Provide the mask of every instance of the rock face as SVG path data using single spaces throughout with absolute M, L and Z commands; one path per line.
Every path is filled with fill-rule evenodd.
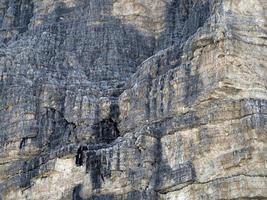
M 267 199 L 267 12 L 267 0 L 261 0 L 41 0 L 0 0 L 0 184 L 0 199 L 7 200 L 25 199 L 30 200 L 52 199 L 57 200 L 174 200 L 245 199 Z

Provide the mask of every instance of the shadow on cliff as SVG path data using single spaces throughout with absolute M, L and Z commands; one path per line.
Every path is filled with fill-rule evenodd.
M 67 52 L 73 52 L 79 62 L 78 67 L 82 69 L 86 75 L 88 80 L 100 85 L 102 90 L 106 90 L 115 81 L 119 81 L 118 87 L 122 87 L 123 85 L 136 70 L 140 63 L 154 54 L 157 49 L 161 49 L 175 43 L 179 43 L 184 34 L 188 37 L 195 32 L 205 19 L 196 14 L 187 14 L 181 17 L 179 13 L 180 6 L 176 0 L 170 7 L 170 12 L 167 12 L 167 29 L 162 35 L 159 40 L 165 42 L 157 42 L 154 37 L 145 35 L 133 26 L 122 23 L 121 20 L 111 15 L 112 4 L 110 0 L 94 0 L 90 1 L 79 1 L 82 3 L 77 7 L 70 7 L 62 2 L 57 4 L 56 8 L 45 16 L 42 24 L 37 25 L 28 29 L 33 15 L 33 10 L 32 6 L 25 10 L 26 14 L 18 13 L 24 10 L 19 7 L 15 7 L 15 15 L 14 28 L 19 30 L 20 34 L 9 41 L 4 41 L 10 44 L 19 41 L 29 40 L 29 43 L 23 45 L 35 47 L 44 44 L 49 43 L 49 47 L 43 49 L 37 53 L 42 59 L 34 58 L 32 64 L 38 66 L 43 66 L 46 70 L 40 70 L 42 77 L 35 80 L 34 84 L 38 85 L 37 90 L 41 90 L 43 85 L 47 83 L 47 71 L 52 72 L 55 78 L 57 76 L 62 80 L 67 81 L 68 70 L 73 70 L 73 66 L 66 66 L 65 57 Z M 62 102 L 59 110 L 49 108 L 45 109 L 46 113 L 42 113 L 40 106 L 40 102 L 37 102 L 36 117 L 38 128 L 36 137 L 31 139 L 31 143 L 37 147 L 45 151 L 43 153 L 49 154 L 51 150 L 59 149 L 63 146 L 76 140 L 69 140 L 69 135 L 75 135 L 75 124 L 67 121 L 64 117 L 64 113 L 65 93 L 66 85 L 59 89 Z M 106 119 L 96 119 L 93 125 L 97 139 L 96 141 L 100 143 L 111 143 L 120 135 L 117 125 L 117 117 L 110 116 Z M 91 155 L 88 168 L 95 171 L 91 178 L 94 180 L 95 188 L 101 187 L 101 178 L 99 158 L 95 155 Z M 35 174 L 31 175 L 25 174 L 23 183 L 18 186 L 22 187 L 28 187 Z M 185 28 L 190 22 L 191 15 L 198 20 L 194 21 L 194 26 L 188 30 Z M 20 145 L 22 151 L 28 144 L 25 138 L 22 138 Z M 35 92 L 37 101 L 41 101 L 40 92 Z M 23 22 L 16 22 L 24 16 L 27 16 Z M 78 156 L 78 165 L 82 163 L 80 156 Z M 35 42 L 31 41 L 33 36 L 38 38 Z M 45 35 L 49 35 L 47 40 L 42 41 Z M 79 149 L 78 155 L 83 153 L 83 149 Z M 83 18 L 83 13 L 88 13 L 87 17 Z M 18 5 L 22 5 L 20 1 L 15 1 Z M 119 116 L 119 110 L 114 113 Z M 188 71 L 188 76 L 190 79 L 190 71 Z M 202 8 L 207 10 L 207 5 Z M 198 12 L 203 12 L 201 8 Z M 115 97 L 120 96 L 117 93 Z M 23 24 L 22 29 L 19 28 Z M 186 90 L 190 91 L 190 87 Z M 78 187 L 75 191 L 79 191 Z
M 198 30 L 198 28 L 202 27 L 207 19 L 209 18 L 210 14 L 210 1 L 204 1 L 184 0 L 174 0 L 167 4 L 165 20 L 166 26 L 165 31 L 161 35 L 158 40 L 159 42 L 156 49 L 161 49 L 166 48 L 172 45 L 179 45 L 184 42 Z

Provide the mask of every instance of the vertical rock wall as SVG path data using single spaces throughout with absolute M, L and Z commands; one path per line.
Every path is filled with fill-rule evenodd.
M 266 46 L 267 6 L 265 0 L 86 0 L 11 0 L 0 0 L 0 128 L 0 199 L 19 199 L 136 200 L 219 199 L 267 199 L 266 163 L 267 97 L 267 50 Z

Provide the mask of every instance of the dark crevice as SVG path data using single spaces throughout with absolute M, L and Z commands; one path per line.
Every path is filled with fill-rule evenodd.
M 112 104 L 110 107 L 109 117 L 100 121 L 93 126 L 94 133 L 96 140 L 96 142 L 101 143 L 110 144 L 120 136 L 120 132 L 118 128 L 118 125 L 117 121 L 119 117 L 119 108 L 117 104 Z
M 110 144 L 120 136 L 120 130 L 119 132 L 117 121 L 119 117 L 119 108 L 117 104 L 113 104 L 110 106 L 110 110 L 108 118 L 102 120 L 94 125 L 93 127 L 95 138 L 94 144 L 91 140 L 89 145 L 80 146 L 77 151 L 76 158 L 76 165 L 81 166 L 85 164 L 86 168 L 86 173 L 90 174 L 90 177 L 93 189 L 97 192 L 100 188 L 105 179 L 111 176 L 111 171 L 110 169 L 111 165 L 109 159 L 109 155 L 105 155 L 105 154 L 98 150 Z
M 105 119 L 96 124 L 94 128 L 96 137 L 97 137 L 97 141 L 101 143 L 105 143 L 109 144 L 115 140 L 115 139 L 119 137 L 120 133 L 117 126 L 117 122 L 113 121 L 112 117 L 107 119 Z
M 86 168 L 86 172 L 90 174 L 92 186 L 94 190 L 101 188 L 102 180 L 104 179 L 103 177 L 102 170 L 101 155 L 97 154 L 97 152 L 93 151 L 89 151 L 87 154 Z
M 25 148 L 26 142 L 26 138 L 22 138 L 22 139 L 20 143 L 19 147 L 21 150 L 24 146 Z
M 83 198 L 81 198 L 80 194 L 82 187 L 82 185 L 81 184 L 77 185 L 73 190 L 72 195 L 72 200 L 83 200 Z
M 85 151 L 89 149 L 85 146 L 80 146 L 77 151 L 75 162 L 77 166 L 82 166 L 84 162 L 85 157 L 84 152 Z

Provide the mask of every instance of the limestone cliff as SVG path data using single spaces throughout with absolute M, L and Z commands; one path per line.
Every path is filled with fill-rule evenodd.
M 68 200 L 172 200 L 267 199 L 267 12 L 267 0 L 0 0 L 0 191 L 0 200 Z

